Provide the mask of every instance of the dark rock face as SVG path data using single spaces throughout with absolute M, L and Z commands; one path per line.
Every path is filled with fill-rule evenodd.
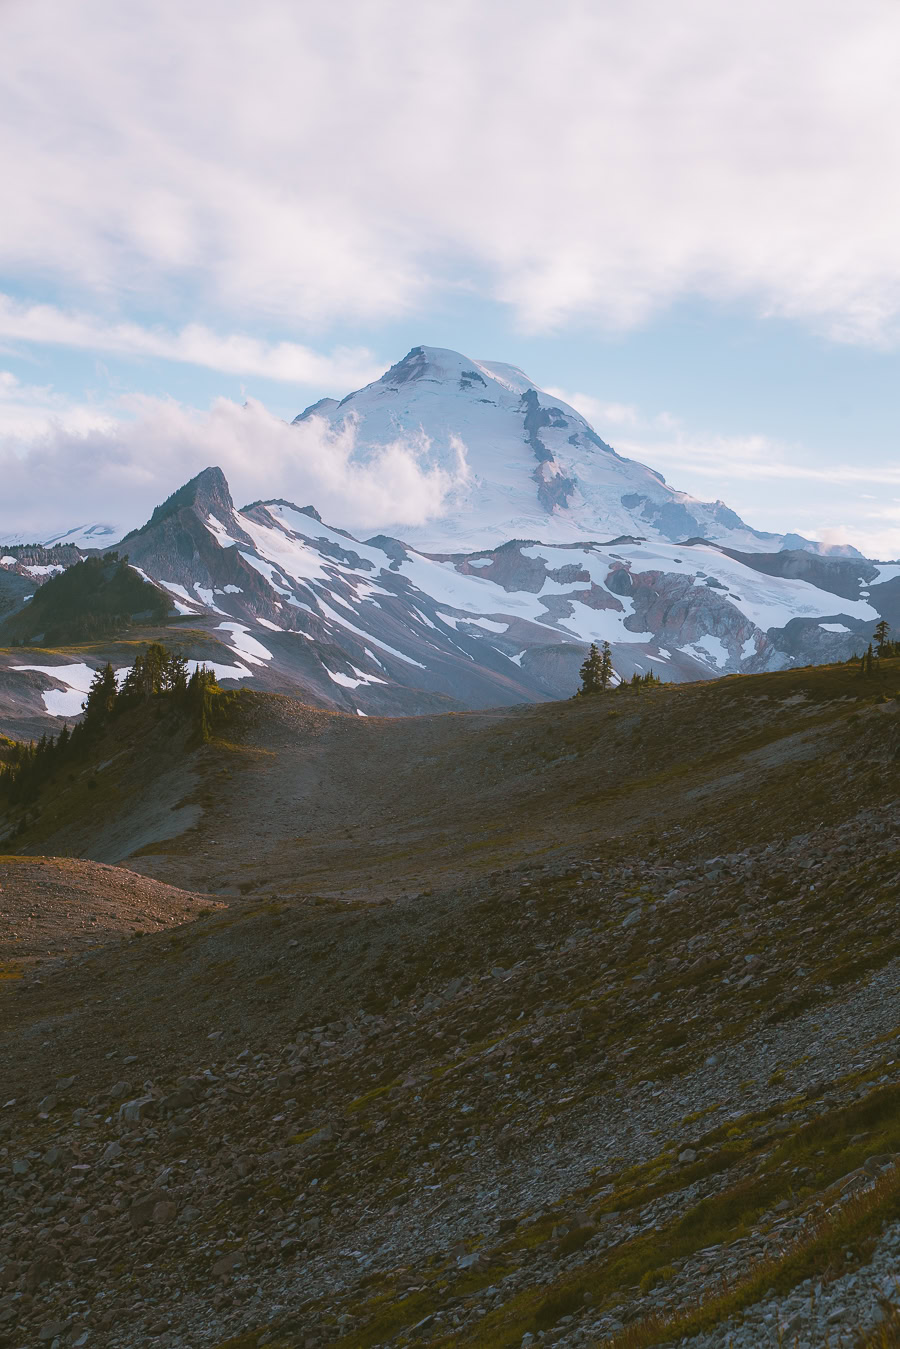
M 422 378 L 428 372 L 428 358 L 424 347 L 418 346 L 411 349 L 403 359 L 390 368 L 383 378 L 385 383 L 397 386 Z
M 621 501 L 626 508 L 633 510 L 642 505 L 641 518 L 654 526 L 667 538 L 676 542 L 692 537 L 703 537 L 702 526 L 682 502 L 655 502 L 645 495 L 630 493 L 622 496 Z M 727 513 L 733 517 L 732 527 L 742 527 L 743 522 L 732 512 Z
M 835 615 L 835 622 L 851 630 L 844 632 L 831 632 L 822 628 L 820 622 L 799 617 L 790 620 L 784 628 L 768 630 L 767 637 L 773 648 L 789 657 L 798 664 L 823 664 L 844 661 L 864 650 L 870 639 L 872 625 L 850 619 L 845 615 Z
M 541 464 L 535 469 L 534 476 L 538 489 L 537 493 L 538 499 L 548 514 L 557 508 L 564 508 L 567 504 L 569 499 L 576 490 L 576 484 L 572 479 L 561 473 L 551 473 L 546 464 Z
M 625 566 L 620 564 L 611 570 L 606 581 L 607 588 L 615 594 L 622 596 L 630 596 L 633 591 L 634 585 L 630 571 Z
M 177 492 L 155 511 L 147 525 L 127 537 L 123 544 L 131 561 L 155 580 L 173 582 L 184 589 L 199 605 L 201 589 L 210 592 L 232 586 L 246 615 L 274 622 L 277 616 L 273 603 L 273 592 L 263 576 L 243 558 L 240 545 L 252 550 L 253 541 L 239 526 L 226 480 L 220 469 L 208 469 Z M 212 516 L 236 543 L 224 546 L 208 526 L 208 518 Z
M 895 633 L 900 627 L 900 576 L 891 580 L 878 584 L 870 585 L 870 596 L 871 602 L 881 615 L 886 618 Z
M 877 567 L 869 561 L 822 556 L 803 550 L 785 550 L 775 553 L 744 553 L 722 547 L 722 552 L 754 570 L 766 575 L 802 580 L 845 599 L 858 599 L 861 590 L 877 577 Z
M 625 620 L 625 627 L 634 632 L 652 632 L 657 641 L 664 644 L 683 645 L 693 643 L 706 636 L 713 636 L 720 639 L 736 662 L 740 664 L 740 650 L 743 644 L 755 631 L 754 626 L 738 608 L 715 592 L 694 585 L 693 577 L 677 574 L 648 571 L 632 575 L 633 588 L 631 594 L 635 612 Z
M 148 526 L 161 524 L 168 517 L 176 515 L 184 509 L 193 509 L 202 514 L 212 514 L 223 520 L 233 513 L 234 505 L 226 479 L 221 469 L 217 467 L 208 467 L 175 492 L 152 513 Z M 128 541 L 141 531 L 132 531 L 122 542 Z
M 552 426 L 563 426 L 567 424 L 560 409 L 549 409 L 541 407 L 536 390 L 530 389 L 521 395 L 521 404 L 526 442 L 531 446 L 538 462 L 533 474 L 538 490 L 538 500 L 549 514 L 556 508 L 564 508 L 577 487 L 574 481 L 564 474 L 549 468 L 553 461 L 553 455 L 540 437 L 541 429 Z
M 456 563 L 457 569 L 464 574 L 476 575 L 493 582 L 507 592 L 520 591 L 536 594 L 542 589 L 547 577 L 546 566 L 542 560 L 525 557 L 521 551 L 522 544 L 518 541 L 511 541 L 488 554 L 480 553 Z M 487 556 L 491 558 L 489 566 L 473 566 L 472 561 L 481 559 Z M 503 602 L 498 596 L 498 604 Z

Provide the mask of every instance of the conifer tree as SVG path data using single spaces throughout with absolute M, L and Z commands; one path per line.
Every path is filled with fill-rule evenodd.
M 876 653 L 879 658 L 886 654 L 889 646 L 888 640 L 889 626 L 886 620 L 883 617 L 876 626 L 874 632 L 874 637 Z
M 602 652 L 600 670 L 600 680 L 603 691 L 611 687 L 615 673 L 612 662 L 610 645 L 608 641 L 604 641 Z
M 100 726 L 108 719 L 115 707 L 117 691 L 114 670 L 108 661 L 102 670 L 97 671 L 91 683 L 83 708 L 85 712 L 85 723 L 92 729 Z
M 580 668 L 582 686 L 578 693 L 585 695 L 600 692 L 604 688 L 603 679 L 603 664 L 600 652 L 596 644 L 592 643 L 587 657 Z

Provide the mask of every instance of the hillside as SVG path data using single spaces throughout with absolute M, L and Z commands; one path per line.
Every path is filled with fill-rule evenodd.
M 14 845 L 26 854 L 81 854 L 229 904 L 203 920 L 73 956 L 39 974 L 13 969 L 0 988 L 4 1062 L 17 1089 L 0 1119 L 7 1215 L 0 1229 L 0 1329 L 10 1347 L 42 1337 L 101 1345 L 302 1346 L 593 1344 L 774 1344 L 853 1344 L 891 1295 L 900 1213 L 898 1106 L 897 782 L 900 661 L 885 661 L 871 680 L 849 667 L 805 669 L 491 712 L 408 719 L 357 719 L 244 690 L 216 739 L 198 746 L 152 717 L 121 723 L 74 780 L 55 783 Z
M 86 861 L 56 858 L 24 858 L 0 856 L 0 903 L 4 922 L 0 934 L 0 963 L 6 972 L 35 971 L 51 962 L 63 962 L 67 957 L 92 951 L 110 942 L 184 922 L 221 906 L 205 896 L 193 895 L 127 871 Z
M 34 593 L 28 605 L 0 622 L 0 643 L 26 646 L 53 646 L 119 634 L 134 621 L 149 623 L 162 621 L 168 616 L 170 605 L 163 592 L 142 578 L 115 552 L 103 556 L 86 558 L 66 567 L 55 567 L 58 574 L 52 575 Z

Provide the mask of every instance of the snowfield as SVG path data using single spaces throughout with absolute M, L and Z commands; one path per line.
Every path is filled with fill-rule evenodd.
M 78 717 L 81 713 L 83 703 L 95 674 L 95 670 L 83 663 L 51 666 L 41 665 L 17 665 L 10 668 L 22 672 L 31 671 L 43 674 L 66 686 L 61 690 L 54 689 L 42 691 L 42 698 L 47 711 L 53 717 Z

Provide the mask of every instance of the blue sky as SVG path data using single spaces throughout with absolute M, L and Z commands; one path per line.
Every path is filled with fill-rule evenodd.
M 315 495 L 325 473 L 332 488 L 342 465 L 287 463 L 277 434 L 248 449 L 233 423 L 247 397 L 283 419 L 324 394 L 343 396 L 421 342 L 515 364 L 580 407 L 608 441 L 703 499 L 723 498 L 753 525 L 851 543 L 880 558 L 900 554 L 900 464 L 897 409 L 900 295 L 900 13 L 892 1 L 759 3 L 747 14 L 708 0 L 563 3 L 349 1 L 332 13 L 282 0 L 114 3 L 110 0 L 9 0 L 0 10 L 0 114 L 6 128 L 0 158 L 8 205 L 0 232 L 0 533 L 57 528 L 99 517 L 131 524 L 205 461 L 223 461 L 241 494 Z

